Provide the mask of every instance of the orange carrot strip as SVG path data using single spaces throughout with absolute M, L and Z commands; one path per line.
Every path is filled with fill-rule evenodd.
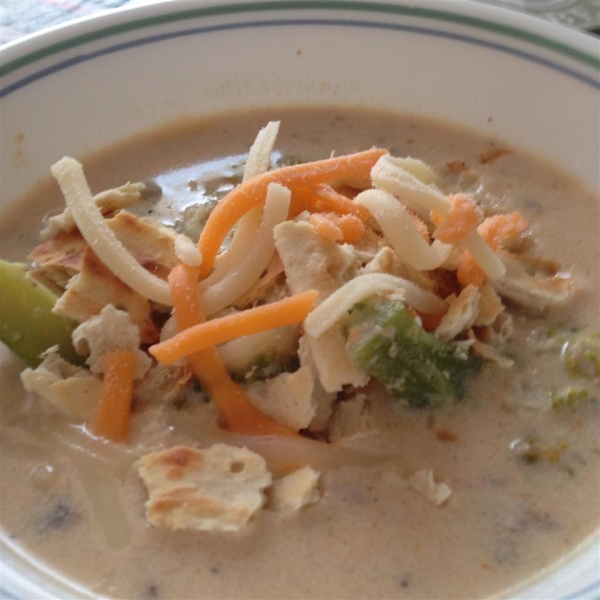
M 430 332 L 434 331 L 440 324 L 443 317 L 446 313 L 446 311 L 439 313 L 427 314 L 419 312 L 417 313 L 421 320 L 422 326 L 425 331 Z
M 309 222 L 317 231 L 322 236 L 335 241 L 342 241 L 344 237 L 343 233 L 336 221 L 334 213 L 314 213 L 310 215 Z
M 210 347 L 188 356 L 188 360 L 195 377 L 199 380 L 208 397 L 212 399 L 225 422 L 227 429 L 241 434 L 261 436 L 297 436 L 295 432 L 274 422 L 253 405 L 242 387 L 231 379 L 219 355 L 214 347 Z M 174 312 L 178 328 L 181 332 L 203 322 L 204 318 L 198 291 L 198 269 L 181 264 L 174 268 L 169 275 L 169 283 L 174 305 Z
M 505 214 L 494 215 L 484 220 L 477 228 L 479 234 L 493 250 L 497 250 L 507 241 L 521 235 L 528 226 L 528 222 L 523 217 L 517 211 Z M 462 258 L 457 271 L 457 277 L 461 286 L 465 287 L 470 284 L 478 286 L 482 285 L 485 279 L 485 275 L 483 271 L 477 264 L 469 252 L 465 251 Z
M 356 216 L 351 214 L 347 214 L 338 216 L 336 224 L 342 231 L 344 241 L 347 243 L 352 244 L 361 239 L 365 232 L 365 227 L 362 220 Z
M 459 264 L 457 271 L 457 278 L 462 289 L 470 284 L 474 285 L 478 287 L 484 284 L 485 278 L 485 274 L 473 257 L 468 251 L 464 251 L 463 255 Z
M 212 269 L 216 255 L 225 237 L 238 220 L 251 209 L 261 204 L 264 200 L 268 184 L 274 181 L 291 189 L 310 186 L 339 179 L 368 176 L 375 163 L 386 151 L 379 148 L 366 151 L 319 161 L 286 167 L 263 173 L 239 185 L 220 200 L 208 219 L 198 242 L 198 247 L 204 258 L 200 270 L 200 277 L 204 278 Z
M 370 217 L 370 213 L 366 207 L 356 203 L 327 184 L 321 184 L 310 188 L 313 193 L 312 198 L 312 206 L 310 203 L 308 207 L 316 212 L 332 212 L 341 215 L 349 214 L 357 217 L 364 222 L 368 221 Z
M 319 291 L 309 290 L 279 301 L 245 310 L 241 312 L 210 320 L 185 329 L 166 341 L 154 345 L 149 348 L 149 352 L 162 364 L 169 365 L 179 359 L 207 348 L 215 346 L 237 338 L 258 333 L 288 325 L 300 323 L 306 318 L 314 304 Z
M 442 242 L 449 244 L 460 244 L 465 242 L 470 233 L 474 231 L 483 218 L 483 212 L 472 199 L 463 194 L 457 194 L 449 198 L 450 204 L 450 209 L 447 216 L 437 227 L 435 231 L 435 238 Z M 432 218 L 437 220 L 438 215 L 432 215 Z
M 107 354 L 105 361 L 102 398 L 93 427 L 93 434 L 117 442 L 125 441 L 129 427 L 131 402 L 132 398 L 135 366 L 135 353 L 126 351 L 118 351 Z
M 312 188 L 303 187 L 292 190 L 290 202 L 290 206 L 288 212 L 288 220 L 294 218 L 304 211 L 308 209 L 309 204 L 313 195 Z
M 478 228 L 478 232 L 481 236 L 490 246 L 493 250 L 497 250 L 506 241 L 520 236 L 528 226 L 528 222 L 524 219 L 520 213 L 515 211 L 510 213 L 494 215 L 484 220 Z

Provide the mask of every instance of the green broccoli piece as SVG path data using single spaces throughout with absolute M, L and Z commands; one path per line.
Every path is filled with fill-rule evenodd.
M 58 345 L 62 357 L 76 364 L 81 364 L 83 360 L 81 356 L 77 355 L 72 345 L 71 334 L 77 324 L 51 312 L 57 299 L 49 289 L 27 277 L 27 273 L 23 265 L 0 260 L 0 340 L 29 365 L 35 367 L 41 363 L 40 355 L 50 347 Z
M 441 404 L 461 398 L 465 380 L 468 375 L 478 370 L 482 361 L 474 356 L 465 355 L 455 346 L 428 333 L 410 316 L 401 303 L 392 301 L 377 300 L 355 305 L 348 322 L 346 350 L 351 358 L 372 376 L 386 386 L 392 395 L 406 400 L 411 407 L 424 407 Z

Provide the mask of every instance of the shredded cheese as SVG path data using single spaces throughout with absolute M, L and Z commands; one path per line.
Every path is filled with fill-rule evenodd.
M 377 221 L 384 235 L 390 243 L 400 258 L 419 270 L 431 270 L 439 267 L 446 261 L 452 246 L 436 241 L 430 245 L 423 237 L 422 232 L 401 202 L 390 193 L 380 190 L 366 190 L 358 195 L 355 199 L 355 203 L 366 207 Z
M 214 314 L 232 303 L 243 294 L 256 282 L 267 267 L 275 252 L 273 233 L 273 227 L 286 220 L 289 207 L 291 194 L 288 189 L 278 184 L 273 183 L 268 186 L 263 215 L 258 229 L 255 234 L 256 239 L 244 256 L 238 263 L 223 279 L 212 286 L 202 294 L 202 303 L 207 316 Z
M 376 163 L 371 171 L 371 177 L 374 187 L 399 197 L 401 201 L 424 218 L 428 218 L 429 211 L 435 211 L 443 215 L 449 211 L 449 203 L 444 193 L 432 184 L 427 184 L 406 169 L 406 159 L 400 159 L 384 154 Z
M 404 303 L 425 314 L 434 314 L 444 312 L 446 307 L 445 303 L 433 293 L 425 291 L 410 281 L 384 273 L 371 273 L 358 276 L 345 284 L 326 299 L 310 313 L 304 322 L 305 331 L 314 337 L 319 337 L 349 313 L 354 305 L 368 297 L 381 292 L 395 292 Z
M 193 267 L 197 267 L 201 265 L 202 261 L 202 255 L 192 240 L 185 235 L 180 234 L 175 238 L 174 245 L 174 250 L 178 259 L 183 263 Z
M 100 261 L 123 282 L 145 298 L 164 305 L 171 305 L 171 294 L 167 283 L 144 269 L 126 249 L 106 223 L 99 209 L 95 203 L 84 174 L 82 165 L 73 158 L 65 157 L 51 167 L 52 174 L 58 183 L 79 230 Z
M 229 247 L 220 256 L 213 272 L 200 283 L 200 290 L 204 291 L 224 278 L 247 254 L 257 234 L 262 212 L 262 206 L 257 206 L 241 218 L 238 222 Z M 268 170 L 270 162 L 270 158 L 278 134 L 280 122 L 272 121 L 260 130 L 249 152 L 246 162 L 242 181 L 245 181 Z

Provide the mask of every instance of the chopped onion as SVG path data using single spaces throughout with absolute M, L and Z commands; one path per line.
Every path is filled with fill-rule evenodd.
M 92 472 L 81 466 L 77 466 L 77 472 L 91 504 L 94 516 L 98 524 L 103 532 L 110 547 L 117 550 L 128 545 L 130 537 L 129 526 L 126 513 L 114 479 L 96 472 Z
M 389 274 L 380 273 L 362 274 L 346 283 L 327 298 L 309 314 L 304 323 L 305 331 L 317 338 L 334 325 L 347 314 L 355 304 L 372 295 L 382 292 L 397 292 L 404 303 L 425 314 L 435 314 L 444 311 L 446 307 L 445 303 L 433 293 L 426 291 L 409 281 Z
M 83 171 L 82 165 L 73 158 L 65 157 L 51 167 L 51 172 L 58 183 L 79 230 L 96 255 L 115 276 L 145 298 L 164 305 L 172 305 L 168 283 L 152 274 L 142 267 L 117 238 L 115 234 L 106 223 L 99 209 L 94 201 Z
M 216 443 L 223 443 L 247 448 L 261 455 L 267 463 L 271 471 L 284 472 L 293 467 L 310 466 L 319 470 L 333 470 L 348 466 L 371 466 L 382 465 L 394 457 L 372 454 L 351 448 L 338 443 L 331 443 L 320 442 L 303 437 L 247 436 L 230 433 L 207 424 L 189 414 L 182 414 L 182 410 L 170 415 L 170 424 L 178 431 L 196 440 L 206 447 Z
M 63 453 L 87 471 L 109 474 L 113 476 L 122 476 L 130 469 L 135 460 L 135 455 L 123 446 L 94 437 L 83 426 L 70 424 L 60 417 L 47 419 L 36 432 L 50 447 Z

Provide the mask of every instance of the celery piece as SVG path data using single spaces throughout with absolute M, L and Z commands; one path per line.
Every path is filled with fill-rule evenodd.
M 57 298 L 49 289 L 27 277 L 26 270 L 23 265 L 0 260 L 0 340 L 29 365 L 35 367 L 41 363 L 40 355 L 50 347 L 58 345 L 60 354 L 67 360 L 81 365 L 83 359 L 76 354 L 72 346 L 71 333 L 77 324 L 51 312 Z
M 406 400 L 410 406 L 423 407 L 442 404 L 461 397 L 466 377 L 480 368 L 481 359 L 461 353 L 457 347 L 426 332 L 407 312 L 401 302 L 375 300 L 357 305 L 351 313 L 347 328 L 348 333 L 346 347 L 349 356 L 372 376 L 386 386 L 392 395 Z

